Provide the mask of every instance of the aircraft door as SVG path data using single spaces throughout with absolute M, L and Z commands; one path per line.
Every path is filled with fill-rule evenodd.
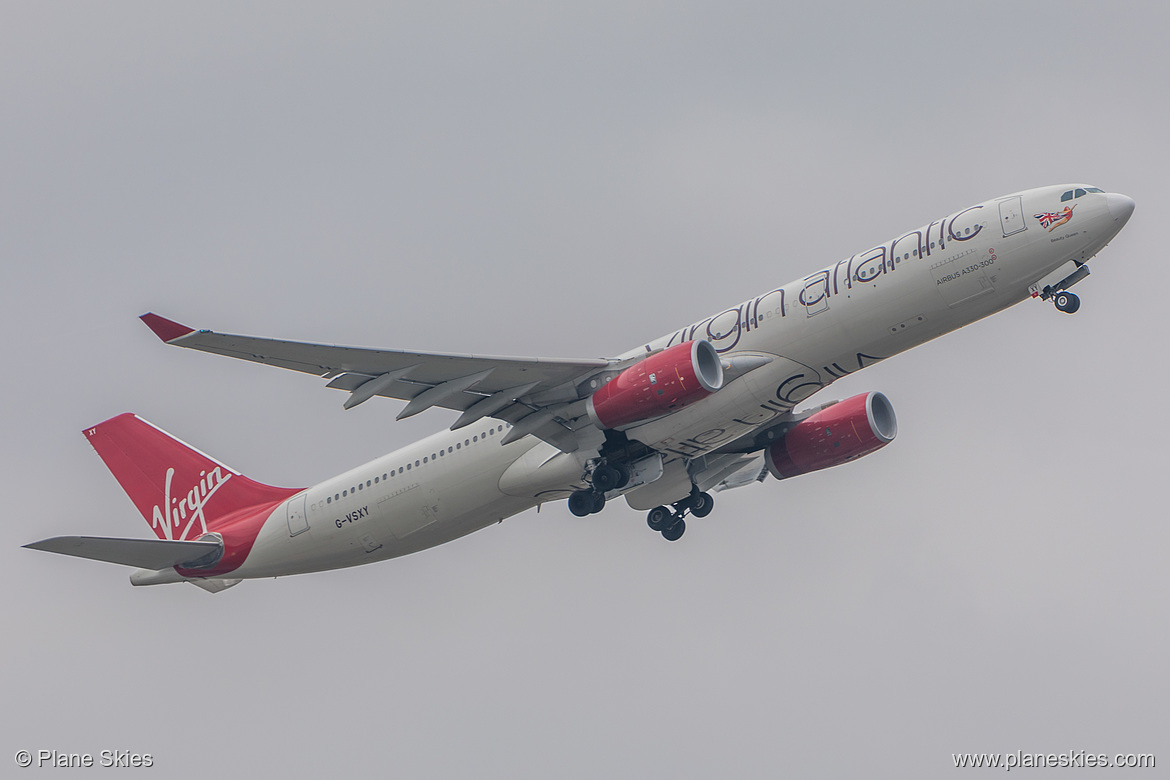
M 310 529 L 309 528 L 306 512 L 306 493 L 302 493 L 292 499 L 287 504 L 287 520 L 290 538 Z
M 1027 227 L 1022 206 L 1022 199 L 1019 195 L 999 202 L 1000 219 L 1004 237 L 1023 231 Z

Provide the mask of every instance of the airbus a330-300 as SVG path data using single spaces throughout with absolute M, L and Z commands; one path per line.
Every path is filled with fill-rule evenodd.
M 687 517 L 704 517 L 713 510 L 712 493 L 769 479 L 784 480 L 858 459 L 892 442 L 898 429 L 892 403 L 878 391 L 802 408 L 802 404 L 835 380 L 1027 299 L 1044 299 L 1070 315 L 1081 305 L 1069 288 L 1089 275 L 1088 262 L 1122 229 L 1135 209 L 1133 199 L 1080 183 L 1027 190 L 970 206 L 609 359 L 557 359 L 478 356 L 336 346 L 234 335 L 190 328 L 151 313 L 141 318 L 165 343 L 317 375 L 345 394 L 347 410 L 378 396 L 406 401 L 399 420 L 437 406 L 458 413 L 450 428 L 306 489 L 261 485 L 131 413 L 114 417 L 83 432 L 158 538 L 55 537 L 27 547 L 132 566 L 135 586 L 188 581 L 214 593 L 249 578 L 273 577 L 355 566 L 432 548 L 545 503 L 566 500 L 573 515 L 592 515 L 619 498 L 647 515 L 648 526 L 671 542 L 683 536 Z

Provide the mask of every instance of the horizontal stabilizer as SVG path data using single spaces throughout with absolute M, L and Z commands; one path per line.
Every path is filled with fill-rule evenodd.
M 52 538 L 25 545 L 28 548 L 153 570 L 159 570 L 183 564 L 188 564 L 220 551 L 222 547 L 220 542 L 180 541 L 153 539 L 136 539 L 72 536 Z

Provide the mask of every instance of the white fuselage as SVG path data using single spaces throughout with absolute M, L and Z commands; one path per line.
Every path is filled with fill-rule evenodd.
M 772 361 L 733 379 L 718 392 L 669 415 L 626 428 L 626 436 L 663 453 L 668 462 L 698 457 L 773 422 L 837 379 L 1029 298 L 1029 286 L 1071 261 L 1085 262 L 1109 242 L 1125 222 L 1110 211 L 1107 195 L 1093 192 L 1068 203 L 1058 200 L 1070 185 L 1031 190 L 980 203 L 636 348 L 620 357 L 629 358 L 692 339 L 709 339 L 724 358 L 761 354 Z M 593 453 L 559 454 L 554 447 L 530 435 L 503 447 L 498 443 L 510 426 L 492 419 L 462 429 L 438 433 L 310 488 L 278 507 L 265 523 L 247 560 L 232 577 L 266 577 L 352 566 L 407 554 L 447 542 L 583 487 L 584 463 Z M 1072 206 L 1072 219 L 1041 222 L 1037 215 L 1057 213 Z

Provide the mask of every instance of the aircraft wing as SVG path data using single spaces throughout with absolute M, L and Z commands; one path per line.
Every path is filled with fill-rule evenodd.
M 625 363 L 603 359 L 561 359 L 484 356 L 403 351 L 289 341 L 196 330 L 148 312 L 140 318 L 167 344 L 313 374 L 328 380 L 328 387 L 349 392 L 344 408 L 352 408 L 377 395 L 408 401 L 397 417 L 403 419 L 435 406 L 463 412 L 450 428 L 457 429 L 488 416 L 504 420 L 514 427 L 503 440 L 504 444 L 531 433 L 565 451 L 575 451 L 582 443 L 583 396 L 589 393 L 579 386 L 599 373 L 625 368 Z

